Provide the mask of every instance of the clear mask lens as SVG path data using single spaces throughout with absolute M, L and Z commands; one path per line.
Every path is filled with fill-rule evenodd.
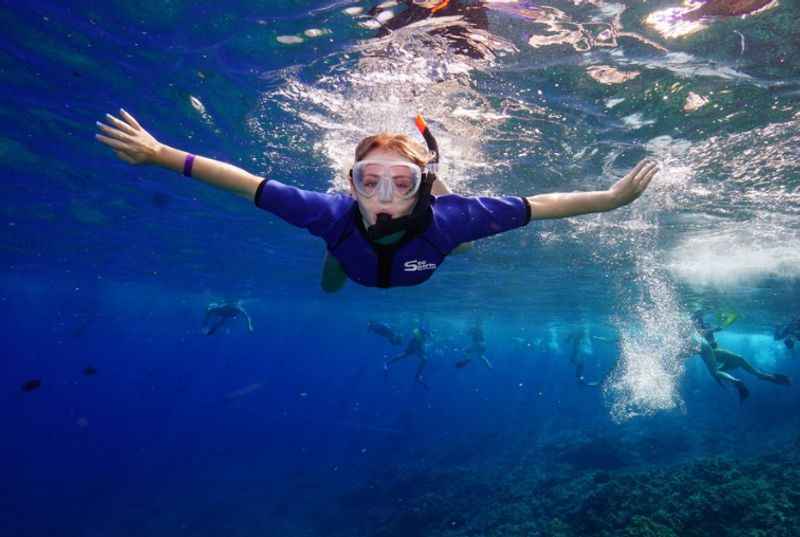
M 356 190 L 363 196 L 370 198 L 377 195 L 380 201 L 389 202 L 396 198 L 406 200 L 416 195 L 420 185 L 422 172 L 420 168 L 412 163 L 401 161 L 377 161 L 368 160 L 357 162 L 353 169 L 353 180 Z

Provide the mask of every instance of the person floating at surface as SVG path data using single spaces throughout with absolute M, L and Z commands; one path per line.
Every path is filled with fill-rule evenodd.
M 704 17 L 710 17 L 714 16 L 723 17 L 729 17 L 745 15 L 761 10 L 772 4 L 777 4 L 776 0 L 708 0 L 695 9 L 689 11 L 682 15 L 682 18 L 689 20 L 697 20 Z
M 382 37 L 402 28 L 416 24 L 431 18 L 449 18 L 448 22 L 434 27 L 429 34 L 444 37 L 453 51 L 475 59 L 491 59 L 495 53 L 490 35 L 487 31 L 489 23 L 485 3 L 481 1 L 449 0 L 402 0 L 398 3 L 404 6 L 403 10 L 397 13 L 392 10 L 391 17 L 386 18 L 382 15 L 393 7 L 384 2 L 373 7 L 369 13 L 382 23 L 377 36 Z
M 428 362 L 427 353 L 427 346 L 430 334 L 427 328 L 419 324 L 412 330 L 411 336 L 403 352 L 391 358 L 384 363 L 384 368 L 386 372 L 393 364 L 403 359 L 417 356 L 419 363 L 415 375 L 415 380 L 426 388 L 429 386 L 423 380 L 422 374 Z
M 800 340 L 800 317 L 798 317 L 783 326 L 776 328 L 774 335 L 774 340 L 782 340 L 788 349 L 793 349 L 796 341 Z
M 242 307 L 241 302 L 224 302 L 220 303 L 212 302 L 208 304 L 203 323 L 203 333 L 208 336 L 212 335 L 226 322 L 230 319 L 234 319 L 241 315 L 246 319 L 250 333 L 254 332 L 252 321 L 246 310 Z
M 119 158 L 130 164 L 150 164 L 167 168 L 252 200 L 259 207 L 325 240 L 328 254 L 322 288 L 330 293 L 341 289 L 346 277 L 361 285 L 376 287 L 410 286 L 424 283 L 458 245 L 528 225 L 529 220 L 562 218 L 612 210 L 631 203 L 644 192 L 658 169 L 655 161 L 644 159 L 606 191 L 539 194 L 534 196 L 467 197 L 451 194 L 436 177 L 438 146 L 421 116 L 417 116 L 417 126 L 428 144 L 429 152 L 404 134 L 382 133 L 367 137 L 357 145 L 350 180 L 351 195 L 312 192 L 260 177 L 232 165 L 179 150 L 158 142 L 126 111 L 120 110 L 121 119 L 107 113 L 105 123 L 98 122 L 97 139 L 111 148 Z
M 401 337 L 393 331 L 391 327 L 383 323 L 369 320 L 367 330 L 388 340 L 393 345 L 400 345 L 402 341 Z
M 465 349 L 465 353 L 466 357 L 456 362 L 454 367 L 463 368 L 470 364 L 474 357 L 478 357 L 489 370 L 493 368 L 492 364 L 485 355 L 486 349 L 484 335 L 480 321 L 476 321 L 469 332 L 472 340 L 470 346 Z

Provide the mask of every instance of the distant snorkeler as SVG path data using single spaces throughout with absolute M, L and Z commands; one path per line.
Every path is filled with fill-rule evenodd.
M 756 376 L 760 379 L 783 385 L 791 385 L 791 379 L 787 375 L 766 373 L 754 367 L 744 358 L 732 352 L 719 348 L 715 333 L 727 328 L 738 318 L 738 314 L 734 312 L 724 312 L 716 314 L 717 324 L 712 324 L 706 320 L 712 313 L 703 309 L 699 309 L 692 313 L 692 321 L 697 332 L 701 339 L 699 352 L 704 364 L 714 380 L 721 385 L 726 382 L 734 386 L 737 390 L 740 402 L 748 397 L 750 392 L 744 382 L 731 374 L 730 371 L 740 368 Z
M 590 381 L 586 379 L 584 374 L 585 368 L 585 357 L 582 346 L 585 337 L 585 333 L 581 329 L 570 334 L 567 338 L 567 343 L 569 346 L 569 357 L 570 363 L 574 365 L 576 380 L 578 384 L 588 387 L 599 387 L 603 384 L 601 380 Z
M 701 342 L 700 355 L 708 371 L 718 384 L 723 385 L 723 381 L 728 382 L 736 388 L 739 396 L 740 402 L 745 400 L 749 395 L 749 390 L 743 381 L 733 376 L 730 372 L 738 368 L 742 369 L 762 380 L 768 381 L 777 384 L 787 386 L 791 385 L 791 378 L 785 375 L 776 373 L 768 373 L 753 366 L 743 357 L 732 352 L 712 346 L 705 337 Z
M 488 59 L 494 57 L 492 38 L 487 38 L 488 23 L 485 2 L 473 0 L 401 0 L 397 2 L 405 7 L 401 12 L 395 13 L 389 18 L 381 15 L 393 7 L 390 3 L 382 2 L 371 9 L 369 13 L 383 24 L 377 33 L 380 38 L 394 31 L 429 19 L 451 17 L 431 30 L 426 30 L 429 35 L 444 37 L 454 52 L 476 59 Z
M 203 333 L 208 336 L 212 335 L 229 320 L 237 318 L 240 316 L 244 317 L 247 323 L 249 332 L 253 334 L 254 330 L 252 320 L 240 302 L 212 302 L 208 304 L 203 322 Z
M 328 249 L 322 284 L 325 292 L 339 291 L 347 278 L 361 285 L 381 288 L 418 285 L 428 280 L 450 253 L 460 245 L 525 226 L 532 220 L 555 219 L 613 210 L 633 202 L 645 191 L 659 168 L 654 160 L 644 159 L 605 191 L 539 194 L 530 196 L 468 197 L 452 194 L 436 176 L 439 158 L 438 145 L 422 117 L 417 115 L 416 125 L 427 145 L 427 149 L 404 134 L 382 133 L 365 137 L 357 146 L 349 180 L 350 194 L 329 194 L 305 190 L 255 175 L 233 165 L 189 153 L 160 143 L 127 112 L 120 110 L 122 120 L 107 113 L 106 123 L 96 122 L 103 134 L 96 134 L 96 139 L 111 148 L 120 159 L 129 164 L 151 164 L 172 170 L 249 199 L 257 206 L 324 240 Z
M 483 331 L 480 321 L 476 321 L 469 331 L 471 339 L 471 344 L 465 350 L 465 357 L 455 363 L 455 368 L 463 368 L 470 364 L 475 357 L 479 358 L 485 366 L 489 369 L 493 368 L 492 364 L 486 356 L 486 349 Z
M 407 358 L 416 357 L 419 361 L 417 369 L 415 373 L 415 381 L 422 385 L 427 389 L 428 385 L 424 382 L 422 374 L 428 362 L 427 349 L 430 333 L 425 326 L 419 324 L 411 330 L 413 331 L 404 351 L 388 360 L 384 364 L 384 368 L 387 372 L 392 365 L 399 361 Z
M 771 4 L 777 4 L 777 0 L 709 0 L 704 2 L 698 7 L 683 14 L 681 18 L 688 20 L 696 20 L 706 17 L 731 17 L 751 14 L 767 7 Z
M 783 342 L 788 349 L 793 349 L 797 341 L 800 340 L 800 315 L 785 325 L 777 327 L 774 333 L 774 340 L 783 340 Z
M 368 331 L 384 338 L 393 345 L 400 345 L 402 342 L 402 338 L 390 327 L 384 323 L 369 320 L 367 329 Z

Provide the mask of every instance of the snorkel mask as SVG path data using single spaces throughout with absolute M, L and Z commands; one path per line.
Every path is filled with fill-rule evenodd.
M 407 200 L 413 198 L 419 190 L 422 177 L 422 171 L 420 167 L 410 162 L 395 160 L 369 159 L 357 162 L 352 169 L 351 175 L 355 189 L 361 195 L 367 198 L 377 197 L 382 202 L 390 202 L 396 197 L 402 200 Z
M 401 231 L 417 234 L 422 232 L 428 227 L 430 220 L 431 189 L 436 177 L 439 159 L 438 145 L 422 116 L 418 115 L 415 121 L 417 128 L 424 138 L 429 151 L 433 156 L 424 169 L 406 161 L 393 161 L 373 160 L 359 161 L 350 172 L 357 191 L 366 197 L 378 196 L 379 200 L 390 201 L 394 195 L 407 200 L 416 195 L 417 201 L 411 213 L 398 218 L 393 218 L 386 214 L 379 214 L 376 223 L 366 230 L 367 238 L 374 241 Z

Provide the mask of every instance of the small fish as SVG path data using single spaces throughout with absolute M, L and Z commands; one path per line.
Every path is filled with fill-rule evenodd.
M 233 391 L 225 395 L 225 400 L 232 400 L 240 398 L 246 396 L 255 392 L 259 390 L 263 387 L 263 383 L 254 383 Z
M 92 376 L 96 374 L 97 373 L 97 369 L 92 366 L 88 366 L 83 370 L 83 374 L 86 376 Z
M 283 35 L 276 37 L 276 41 L 282 44 L 287 45 L 291 45 L 303 43 L 304 39 L 298 36 L 292 35 Z
M 41 379 L 32 379 L 27 381 L 22 384 L 21 389 L 25 392 L 31 392 L 37 389 L 41 386 Z
M 311 38 L 315 38 L 323 36 L 332 32 L 326 29 L 310 28 L 304 31 L 303 33 L 306 37 Z
M 194 109 L 200 113 L 201 114 L 205 114 L 206 110 L 204 104 L 197 98 L 193 96 L 190 96 L 190 103 Z
M 377 29 L 381 27 L 381 22 L 375 19 L 369 19 L 359 23 L 359 26 L 366 29 L 373 30 Z
M 471 359 L 463 359 L 456 362 L 455 365 L 456 368 L 463 368 L 467 366 L 471 361 Z

